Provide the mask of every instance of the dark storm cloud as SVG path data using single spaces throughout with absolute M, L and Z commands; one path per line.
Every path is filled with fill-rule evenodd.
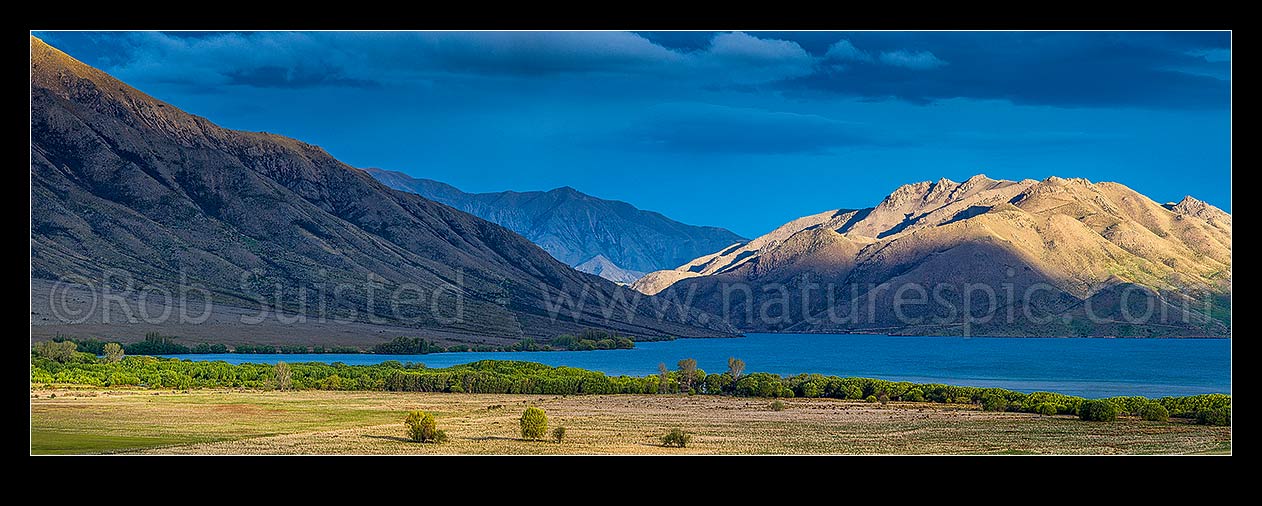
M 261 66 L 237 70 L 224 70 L 223 75 L 229 80 L 227 84 L 252 86 L 263 88 L 297 88 L 322 86 L 375 87 L 378 83 L 364 79 L 353 79 L 342 76 L 340 71 L 335 69 L 322 69 L 306 67 L 298 67 L 266 66 Z
M 572 78 L 622 76 L 628 78 L 667 79 L 681 82 L 764 83 L 813 73 L 815 59 L 792 41 L 754 37 L 740 32 L 708 34 L 705 49 L 685 51 L 664 47 L 634 33 L 622 32 L 272 32 L 198 34 L 135 32 L 104 37 L 89 33 L 85 37 L 108 39 L 114 54 L 106 69 L 126 80 L 139 83 L 154 82 L 210 89 L 224 85 L 268 87 L 363 86 L 369 83 L 424 83 L 450 75 L 522 78 Z M 51 34 L 55 38 L 66 38 L 65 34 Z
M 1230 95 L 1230 35 L 1222 32 L 801 32 L 716 33 L 712 32 L 333 32 L 177 33 L 139 32 L 114 35 L 90 35 L 110 47 L 107 70 L 135 83 L 156 82 L 212 90 L 225 85 L 264 87 L 361 87 L 377 83 L 427 84 L 451 75 L 529 79 L 600 80 L 600 87 L 694 86 L 698 90 L 776 90 L 800 99 L 826 100 L 836 96 L 926 104 L 954 98 L 1008 101 L 1015 104 L 1066 107 L 1134 107 L 1158 109 L 1226 108 Z
M 922 105 L 953 98 L 1006 100 L 1015 104 L 1067 107 L 1131 107 L 1177 109 L 1226 108 L 1230 99 L 1230 53 L 1226 34 L 1179 33 L 1150 34 L 1145 33 L 904 33 L 854 33 L 830 46 L 818 71 L 808 76 L 786 80 L 779 85 L 786 92 L 806 97 L 837 95 L 873 100 L 898 99 Z

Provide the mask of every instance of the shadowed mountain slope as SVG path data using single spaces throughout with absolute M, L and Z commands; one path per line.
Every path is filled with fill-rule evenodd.
M 730 326 L 699 314 L 661 305 L 603 279 L 575 271 L 524 238 L 503 227 L 409 192 L 394 191 L 365 173 L 341 163 L 318 147 L 275 134 L 227 130 L 147 95 L 62 53 L 32 36 L 31 253 L 33 279 L 72 279 L 82 284 L 126 283 L 180 294 L 180 286 L 194 286 L 220 305 L 274 310 L 405 329 L 498 339 L 543 338 L 596 326 L 636 336 L 727 336 Z M 286 330 L 271 330 L 277 337 L 303 337 L 301 324 Z

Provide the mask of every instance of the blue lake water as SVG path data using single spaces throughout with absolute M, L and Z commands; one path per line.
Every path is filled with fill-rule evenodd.
M 575 352 L 478 352 L 413 355 L 341 354 L 284 354 L 268 355 L 226 354 L 177 356 L 193 360 L 223 360 L 231 363 L 320 362 L 342 362 L 348 364 L 374 364 L 389 360 L 420 362 L 430 367 L 443 367 L 486 359 L 531 361 L 556 366 L 564 365 L 603 372 L 612 375 L 654 375 L 660 362 L 674 369 L 680 358 L 695 358 L 700 368 L 712 373 L 725 371 L 728 356 L 744 359 L 747 372 L 768 372 L 786 375 L 808 373 L 1005 388 L 1022 391 L 1049 391 L 1092 397 L 1123 395 L 1165 396 L 1231 392 L 1231 341 L 1226 339 L 1089 339 L 906 337 L 872 335 L 750 334 L 740 339 L 682 339 L 673 341 L 636 343 L 636 349 Z

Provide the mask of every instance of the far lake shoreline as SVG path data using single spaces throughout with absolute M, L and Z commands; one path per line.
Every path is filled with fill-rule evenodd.
M 356 354 L 216 354 L 162 355 L 192 361 L 224 361 L 230 363 L 318 362 L 357 365 L 394 361 L 422 363 L 429 367 L 444 367 L 482 360 L 516 360 L 589 369 L 612 375 L 642 376 L 656 373 L 659 363 L 673 369 L 678 360 L 693 357 L 706 372 L 723 372 L 728 357 L 740 358 L 748 363 L 747 370 L 787 375 L 818 374 L 1004 388 L 1022 391 L 1051 391 L 1087 397 L 1138 395 L 1153 397 L 1231 392 L 1231 343 L 1229 338 L 1190 339 L 1180 338 L 1040 338 L 887 336 L 876 334 L 750 334 L 742 338 L 709 339 L 701 338 L 637 343 L 633 349 L 581 351 L 449 352 L 414 355 Z

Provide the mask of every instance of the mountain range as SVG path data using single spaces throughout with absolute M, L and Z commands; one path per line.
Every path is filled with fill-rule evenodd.
M 628 203 L 597 198 L 567 187 L 544 191 L 522 192 L 466 193 L 453 186 L 433 180 L 414 178 L 404 173 L 366 167 L 366 172 L 394 189 L 411 192 L 504 226 L 524 236 L 558 259 L 584 272 L 596 274 L 619 283 L 630 283 L 649 271 L 673 268 L 698 256 L 747 240 L 723 228 L 685 225 L 655 212 L 641 210 Z
M 404 332 L 452 341 L 507 342 L 600 328 L 634 336 L 726 336 L 734 331 L 728 324 L 691 310 L 658 304 L 600 277 L 578 272 L 509 229 L 413 193 L 392 190 L 364 172 L 336 160 L 321 148 L 276 134 L 228 130 L 147 95 L 31 37 L 31 273 L 33 289 L 59 290 L 56 281 L 72 280 L 80 286 L 135 291 L 145 286 L 147 295 L 181 293 L 191 286 L 221 307 L 271 310 L 279 314 L 325 316 L 354 325 L 373 340 L 384 340 Z M 252 327 L 214 317 L 207 323 L 180 327 L 204 339 L 225 339 L 217 332 L 234 332 L 242 341 L 278 342 L 312 336 L 312 329 L 299 324 Z M 36 313 L 33 301 L 33 332 L 77 334 L 103 329 L 133 339 L 146 330 L 163 330 L 162 324 L 132 315 L 109 326 L 80 327 Z
M 1192 197 L 1163 205 L 1119 183 L 1055 177 L 1009 181 L 978 175 L 960 183 L 945 179 L 902 185 L 872 208 L 832 210 L 799 218 L 750 241 L 722 228 L 685 225 L 623 202 L 599 199 L 567 187 L 544 192 L 467 193 L 449 185 L 388 170 L 351 168 L 314 145 L 270 133 L 227 130 L 143 93 L 31 37 L 31 270 L 33 334 L 132 339 L 154 329 L 210 342 L 372 345 L 405 334 L 451 343 L 500 344 L 600 328 L 638 337 L 715 337 L 747 332 L 789 332 L 1031 336 L 1220 337 L 1231 335 L 1231 214 Z M 190 291 L 215 306 L 204 319 L 184 320 L 184 295 Z M 152 318 L 175 309 L 180 318 Z
M 746 331 L 815 332 L 861 332 L 940 335 L 1073 336 L 1230 336 L 1231 215 L 1193 197 L 1162 205 L 1121 184 L 1052 177 L 1042 180 L 1004 181 L 977 175 L 961 183 L 944 179 L 901 186 L 873 208 L 833 210 L 796 219 L 763 236 L 697 258 L 674 269 L 649 273 L 631 286 L 637 290 L 684 303 L 720 316 Z

